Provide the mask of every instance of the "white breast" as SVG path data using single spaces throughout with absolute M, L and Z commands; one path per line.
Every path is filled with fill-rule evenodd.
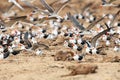
M 107 37 L 106 35 L 103 35 L 102 38 L 103 41 L 106 41 Z
M 69 39 L 69 42 L 74 44 L 75 42 L 76 44 L 76 40 L 74 39 Z
M 73 48 L 73 50 L 77 50 L 78 46 L 77 48 L 77 45 L 74 45 Z
M 73 56 L 74 61 L 75 60 L 78 60 L 80 58 L 78 57 L 80 56 L 77 55 Z
M 90 48 L 88 46 L 85 51 L 87 52 L 85 53 L 89 53 L 90 52 Z
M 109 46 L 110 45 L 110 41 L 108 39 L 106 42 L 106 46 Z
M 0 46 L 0 52 L 3 52 L 4 50 L 2 46 Z
M 0 54 L 0 59 L 3 59 L 4 57 L 4 56 L 1 52 Z
M 96 54 L 97 50 L 98 49 L 94 48 L 92 50 L 92 54 Z
M 113 50 L 116 52 L 120 50 L 119 49 L 116 45 Z
M 42 55 L 44 53 L 42 51 L 38 49 L 36 52 L 36 55 Z
M 82 39 L 81 38 L 77 40 L 77 43 L 80 44 L 82 43 Z
M 68 42 L 66 40 L 64 43 L 65 48 L 66 47 L 68 47 Z

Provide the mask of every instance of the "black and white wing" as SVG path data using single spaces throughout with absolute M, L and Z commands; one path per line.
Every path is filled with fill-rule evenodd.
M 50 6 L 49 6 L 45 0 L 40 0 L 40 1 L 45 8 L 51 13 L 54 13 L 54 9 Z
M 76 19 L 69 13 L 67 14 L 69 19 L 71 20 L 73 24 L 81 30 L 82 30 L 82 31 L 86 29 L 81 25 L 80 24 L 77 20 L 78 19 Z

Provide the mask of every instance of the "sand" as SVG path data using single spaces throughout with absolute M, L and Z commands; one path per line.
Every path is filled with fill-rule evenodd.
M 89 61 L 84 61 L 84 60 L 80 62 L 74 61 L 54 61 L 54 57 L 50 56 L 61 50 L 65 51 L 66 49 L 61 45 L 53 46 L 54 47 L 56 47 L 51 50 L 43 50 L 43 55 L 36 56 L 31 53 L 27 53 L 21 52 L 22 53 L 15 56 L 11 55 L 10 56 L 10 57 L 6 59 L 2 60 L 0 60 L 0 80 L 120 80 L 120 62 L 113 62 L 115 61 L 111 58 L 114 58 L 114 56 L 118 56 L 120 59 L 120 52 L 115 52 L 111 49 L 107 50 L 107 56 L 97 55 L 97 57 L 94 57 L 94 55 L 90 56 L 86 56 L 86 60 L 88 60 Z M 96 73 L 84 75 L 69 76 L 65 77 L 60 77 L 63 75 L 69 74 L 71 71 L 66 68 L 73 65 L 78 65 L 80 64 L 94 64 L 98 66 Z M 66 8 L 65 8 L 62 14 L 63 14 L 68 11 L 69 12 L 70 10 Z M 83 4 L 82 5 L 91 1 L 95 1 L 93 0 L 85 0 L 87 1 Z M 114 13 L 114 9 L 113 11 L 107 11 L 113 13 Z M 103 60 L 103 57 L 108 58 Z M 100 0 L 99 1 L 97 0 L 96 3 L 100 2 Z M 78 3 L 76 6 L 74 4 L 73 6 L 77 7 Z M 89 58 L 93 60 L 91 62 L 89 59 Z M 78 0 L 72 0 L 73 2 Z M 117 1 L 116 3 L 120 1 L 118 0 Z M 50 4 L 50 1 L 48 0 L 46 1 L 49 1 Z M 5 1 L 1 2 L 2 3 Z M 23 15 L 26 13 L 22 14 Z M 99 14 L 101 14 L 100 12 Z

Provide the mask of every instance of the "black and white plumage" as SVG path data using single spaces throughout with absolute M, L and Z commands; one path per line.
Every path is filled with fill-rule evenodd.
M 4 53 L 1 53 L 0 55 L 0 59 L 6 59 L 10 54 L 10 52 L 8 51 Z
M 84 58 L 86 54 L 83 54 L 79 55 L 77 54 L 73 56 L 73 59 L 76 61 L 80 61 Z
M 111 28 L 107 28 L 107 29 L 99 33 L 95 36 L 92 38 L 91 43 L 92 47 L 96 47 L 96 43 L 97 39 L 103 35 L 104 34 L 108 32 Z
M 100 0 L 102 1 L 102 5 L 108 4 L 107 3 L 107 1 L 105 0 Z

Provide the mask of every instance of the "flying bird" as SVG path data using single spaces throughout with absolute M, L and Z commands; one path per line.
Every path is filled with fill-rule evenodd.
M 98 38 L 102 36 L 102 35 L 106 33 L 112 28 L 114 27 L 109 28 L 109 27 L 106 23 L 107 28 L 108 29 L 106 29 L 103 31 L 99 33 L 95 36 L 92 38 L 91 43 L 92 47 L 96 47 L 96 42 Z
M 55 10 L 44 0 L 40 0 L 40 1 L 45 8 L 49 11 L 49 16 L 52 15 L 52 16 L 56 16 L 56 14 L 58 18 L 59 15 L 57 15 L 68 3 L 69 2 L 71 1 L 69 0 L 64 0 L 66 1 L 60 0 L 64 3 L 56 10 Z

